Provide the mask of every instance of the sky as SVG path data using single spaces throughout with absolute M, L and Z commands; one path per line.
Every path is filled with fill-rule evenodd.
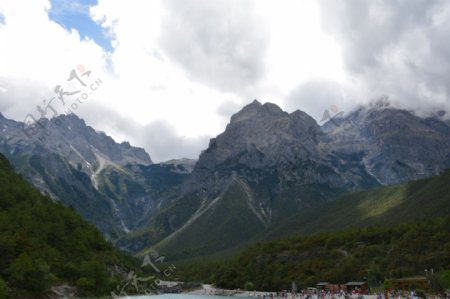
M 360 105 L 387 95 L 394 106 L 426 114 L 440 109 L 450 111 L 450 1 L 441 0 L 282 0 L 74 0 L 0 0 L 0 112 L 7 117 L 20 121 L 44 115 L 74 112 L 97 130 L 105 132 L 119 142 L 128 141 L 133 145 L 145 148 L 155 162 L 184 157 L 195 158 L 208 146 L 209 139 L 223 132 L 231 116 L 253 100 L 275 103 L 288 112 L 300 109 L 314 117 L 319 123 L 325 109 L 348 112 Z

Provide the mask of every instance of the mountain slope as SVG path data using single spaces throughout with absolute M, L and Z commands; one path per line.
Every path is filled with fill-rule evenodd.
M 432 282 L 431 290 L 438 291 L 446 290 L 450 281 L 440 285 L 441 281 L 436 278 L 442 273 L 449 270 L 450 258 L 450 220 L 448 216 L 440 219 L 431 219 L 412 224 L 389 226 L 382 226 L 360 229 L 352 229 L 338 232 L 317 234 L 309 236 L 298 236 L 257 244 L 224 261 L 178 264 L 178 274 L 182 279 L 201 280 L 229 289 L 246 288 L 251 284 L 251 290 L 278 291 L 290 289 L 294 281 L 301 288 L 313 287 L 319 282 L 326 281 L 330 283 L 341 284 L 351 281 L 366 281 L 373 287 L 391 286 L 394 281 L 389 282 L 389 278 L 400 278 L 424 275 L 424 269 L 434 269 L 433 277 L 428 277 Z
M 127 232 L 135 230 L 140 227 L 141 223 L 146 221 L 149 214 L 158 208 L 164 206 L 164 200 L 170 198 L 172 194 L 177 192 L 179 186 L 188 174 L 184 171 L 170 164 L 161 164 L 143 165 L 129 164 L 125 166 L 106 166 L 97 176 L 98 191 L 112 200 L 118 217 L 121 221 L 122 226 Z
M 253 244 L 247 248 L 241 248 L 240 252 L 235 251 L 213 256 L 208 259 L 184 260 L 177 265 L 180 277 L 214 283 L 225 288 L 242 288 L 250 281 L 255 289 L 273 291 L 288 289 L 294 280 L 297 285 L 304 287 L 314 286 L 317 282 L 324 281 L 339 283 L 368 280 L 372 286 L 377 286 L 387 277 L 398 278 L 424 274 L 422 269 L 433 268 L 435 272 L 449 270 L 450 256 L 450 168 L 438 176 L 398 185 L 380 187 L 372 190 L 345 194 L 334 201 L 298 214 L 257 236 L 246 245 Z
M 412 222 L 421 219 L 427 219 L 446 216 L 450 214 L 450 168 L 438 176 L 430 178 L 403 184 L 383 187 L 372 190 L 346 194 L 333 202 L 294 216 L 277 226 L 270 229 L 262 238 L 275 238 L 295 233 L 315 233 L 321 231 L 331 231 L 344 229 L 352 227 L 362 227 L 385 224 L 396 224 Z
M 11 298 L 28 297 L 37 297 L 44 293 L 48 292 L 51 285 L 67 283 L 78 286 L 78 290 L 87 294 L 105 294 L 109 292 L 112 278 L 107 269 L 111 267 L 118 267 L 125 271 L 130 265 L 129 261 L 104 240 L 100 232 L 91 225 L 87 223 L 71 209 L 65 207 L 42 195 L 15 173 L 4 156 L 0 154 L 0 183 L 1 187 L 0 200 L 0 282 L 6 281 Z M 83 283 L 88 281 L 92 286 Z M 2 298 L 6 294 L 0 294 Z
M 211 202 L 204 201 L 204 204 L 185 225 L 157 245 L 158 250 L 167 254 L 172 259 L 179 259 L 188 257 L 192 255 L 198 255 L 211 254 L 227 247 L 234 247 L 250 239 L 257 233 L 266 228 L 269 224 L 269 219 L 264 215 L 259 207 L 255 206 L 252 197 L 248 192 L 248 187 L 240 180 L 235 178 L 229 185 L 226 190 Z

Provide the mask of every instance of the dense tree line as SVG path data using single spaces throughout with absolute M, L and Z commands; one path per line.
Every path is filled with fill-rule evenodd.
M 132 260 L 116 250 L 108 243 L 94 226 L 84 221 L 73 209 L 65 207 L 44 196 L 20 177 L 14 173 L 8 161 L 0 154 L 0 298 L 17 298 L 29 296 L 36 298 L 48 292 L 51 286 L 66 283 L 76 286 L 81 295 L 101 295 L 108 294 L 119 282 L 121 278 L 114 276 L 112 269 L 116 265 L 125 270 L 135 268 Z
M 450 218 L 442 218 L 411 224 L 348 229 L 344 231 L 323 233 L 307 236 L 296 236 L 254 245 L 236 255 L 234 258 L 215 261 L 191 263 L 187 262 L 178 264 L 178 275 L 180 279 L 203 280 L 225 288 L 244 288 L 250 285 L 259 290 L 274 291 L 289 289 L 293 281 L 301 287 L 310 287 L 321 281 L 327 281 L 331 283 L 345 283 L 349 281 L 368 281 L 372 285 L 383 285 L 384 279 L 405 277 L 416 275 L 425 275 L 424 270 L 433 268 L 440 288 L 450 287 Z

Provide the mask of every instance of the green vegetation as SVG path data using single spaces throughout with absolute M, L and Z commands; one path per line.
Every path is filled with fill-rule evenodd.
M 367 191 L 347 194 L 334 201 L 315 208 L 307 209 L 254 237 L 248 242 L 255 242 L 252 246 L 230 257 L 230 251 L 224 252 L 224 256 L 216 254 L 207 258 L 186 260 L 177 263 L 179 279 L 202 280 L 227 288 L 247 288 L 251 284 L 258 290 L 279 290 L 289 288 L 293 281 L 301 287 L 311 286 L 320 281 L 343 283 L 352 280 L 368 280 L 371 285 L 388 286 L 391 282 L 385 281 L 386 277 L 397 278 L 416 275 L 424 275 L 424 269 L 434 269 L 440 273 L 435 278 L 436 290 L 450 288 L 450 217 L 450 188 L 448 183 L 450 179 L 450 169 L 436 177 L 394 186 L 383 187 Z
M 118 274 L 106 269 L 117 266 L 123 271 L 135 268 L 133 261 L 114 249 L 94 226 L 87 223 L 72 209 L 63 206 L 42 195 L 14 172 L 5 158 L 0 155 L 0 270 L 0 298 L 7 298 L 30 297 L 37 298 L 48 292 L 51 286 L 68 283 L 77 286 L 80 295 L 100 295 L 107 294 L 114 287 L 118 279 Z
M 190 260 L 194 261 L 196 257 L 206 258 L 212 256 L 229 255 L 258 242 L 264 242 L 296 234 L 312 234 L 381 225 L 393 225 L 405 223 L 412 223 L 420 219 L 429 219 L 435 217 L 443 217 L 450 214 L 450 191 L 448 182 L 450 181 L 450 169 L 438 176 L 398 185 L 381 187 L 370 190 L 344 194 L 334 200 L 310 207 L 304 206 L 302 211 L 298 212 L 292 203 L 305 192 L 309 194 L 306 187 L 298 190 L 298 194 L 284 193 L 283 199 L 279 198 L 272 205 L 279 207 L 273 210 L 282 211 L 286 216 L 272 214 L 272 221 L 268 227 L 259 222 L 249 208 L 246 202 L 247 194 L 238 186 L 234 186 L 207 212 L 203 214 L 185 229 L 170 238 L 164 240 L 155 246 L 172 260 Z M 184 212 L 181 223 L 179 218 L 173 217 L 172 226 L 179 227 L 189 218 L 184 215 L 193 215 L 200 203 L 193 197 L 177 202 L 177 210 L 173 205 L 161 219 L 160 224 L 151 226 L 165 232 L 169 231 L 170 226 L 167 222 L 171 215 L 180 215 Z M 148 241 L 153 236 L 163 237 L 156 229 L 152 231 L 148 230 L 138 237 Z M 255 197 L 264 194 L 263 187 L 252 186 L 252 190 L 257 190 Z M 153 237 L 152 242 L 159 239 Z M 133 237 L 137 239 L 137 233 Z M 332 191 L 328 189 L 327 194 Z
M 345 194 L 333 201 L 312 209 L 307 209 L 272 227 L 263 234 L 257 237 L 258 241 L 272 239 L 297 233 L 308 234 L 324 231 L 334 231 L 346 229 L 353 227 L 366 227 L 383 224 L 392 224 L 411 223 L 421 219 L 427 219 L 433 217 L 443 217 L 450 214 L 450 190 L 448 182 L 450 181 L 450 169 L 438 176 L 430 178 L 398 185 L 381 187 L 372 190 Z
M 448 290 L 450 287 L 450 270 L 445 270 L 447 271 L 441 271 L 443 272 L 439 273 L 438 280 L 439 285 L 443 287 L 444 289 Z
M 233 183 L 227 191 L 220 196 L 220 199 L 214 202 L 202 210 L 197 212 L 198 218 L 185 228 L 180 230 L 175 234 L 159 243 L 156 247 L 159 251 L 163 252 L 172 260 L 215 253 L 226 248 L 234 247 L 245 242 L 258 232 L 264 230 L 265 224 L 255 214 L 250 208 L 245 191 L 238 183 Z
M 48 153 L 45 155 L 34 155 L 30 157 L 22 157 L 27 160 L 32 171 L 40 174 L 51 192 L 56 195 L 64 205 L 72 207 L 85 219 L 106 233 L 113 234 L 121 231 L 113 216 L 109 202 L 107 197 L 97 191 L 92 185 L 90 177 L 83 172 L 75 168 L 59 155 Z M 23 171 L 19 173 L 26 173 L 29 182 L 33 176 L 29 175 L 27 171 Z M 13 161 L 14 166 L 18 163 Z M 17 157 L 12 158 L 17 159 Z
M 181 279 L 204 280 L 225 288 L 247 288 L 251 285 L 258 290 L 276 291 L 289 288 L 293 280 L 300 287 L 314 286 L 319 281 L 342 283 L 358 280 L 368 280 L 372 286 L 384 281 L 386 277 L 398 278 L 416 275 L 424 275 L 424 269 L 432 268 L 440 272 L 439 277 L 441 290 L 449 283 L 450 247 L 450 217 L 433 220 L 429 220 L 414 224 L 351 229 L 339 232 L 322 233 L 309 236 L 296 236 L 263 244 L 257 244 L 241 252 L 232 259 L 193 264 L 183 263 L 177 265 L 177 274 Z

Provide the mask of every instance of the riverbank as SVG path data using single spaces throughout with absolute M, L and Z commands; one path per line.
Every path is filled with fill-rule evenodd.
M 183 292 L 183 294 L 192 295 L 217 296 L 231 296 L 245 298 L 279 298 L 275 292 L 248 291 L 242 290 L 236 289 L 238 290 L 231 290 L 216 288 L 213 285 L 205 284 L 199 289 L 186 292 Z M 293 296 L 289 293 L 287 293 L 286 297 L 283 298 L 290 299 L 296 299 L 300 298 L 299 295 Z M 375 295 L 363 295 L 363 299 L 375 299 L 378 297 Z M 311 299 L 318 299 L 318 295 L 312 295 Z M 332 299 L 328 296 L 325 296 L 324 299 Z M 357 295 L 351 297 L 357 298 Z M 337 295 L 333 298 L 339 298 Z

